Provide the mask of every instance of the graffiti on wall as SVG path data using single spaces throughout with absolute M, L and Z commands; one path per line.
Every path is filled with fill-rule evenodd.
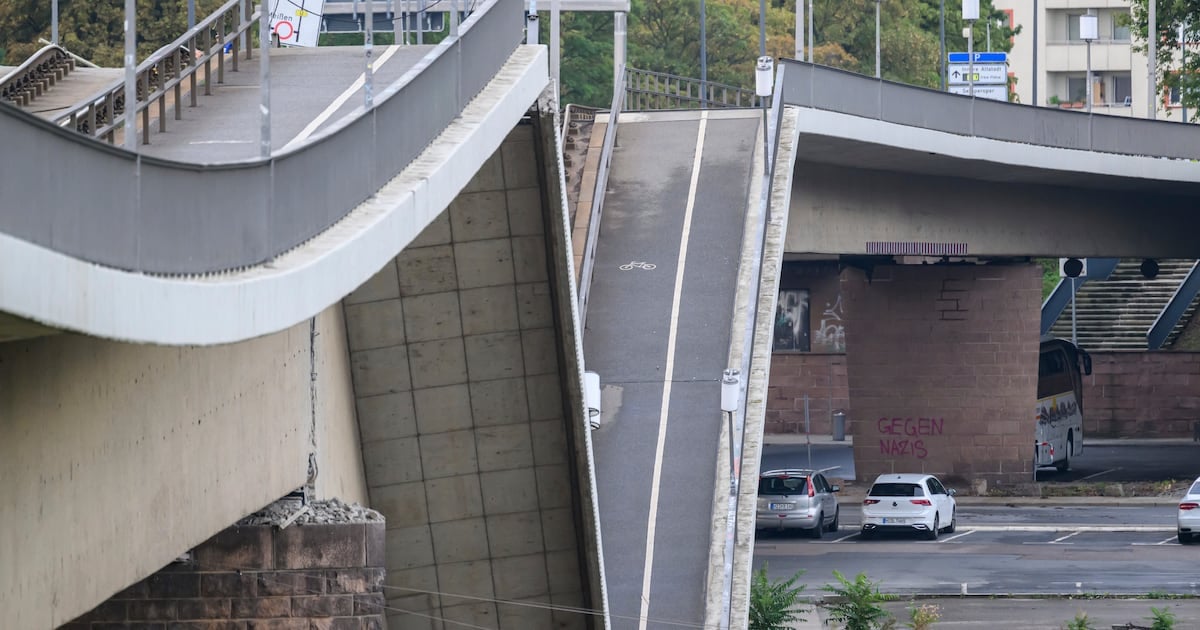
M 825 347 L 829 352 L 845 352 L 845 332 L 842 317 L 844 311 L 840 294 L 832 305 L 827 302 L 819 327 L 815 333 L 816 344 Z
M 880 434 L 880 453 L 884 455 L 906 457 L 927 458 L 929 451 L 922 437 L 943 435 L 944 418 L 882 417 L 877 422 L 877 429 Z
M 783 289 L 779 291 L 775 317 L 773 350 L 791 350 L 810 351 L 809 324 L 809 291 L 802 289 Z

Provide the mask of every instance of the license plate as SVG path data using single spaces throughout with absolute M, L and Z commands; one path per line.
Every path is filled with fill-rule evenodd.
M 907 518 L 899 518 L 894 517 L 890 518 L 883 518 L 882 521 L 883 524 L 904 524 L 907 522 Z
M 774 510 L 790 510 L 795 508 L 795 503 L 769 503 L 769 509 Z

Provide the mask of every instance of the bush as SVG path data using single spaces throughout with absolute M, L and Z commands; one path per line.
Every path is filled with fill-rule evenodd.
M 749 630 L 787 630 L 791 622 L 807 621 L 796 614 L 796 608 L 805 585 L 793 586 L 804 571 L 798 571 L 789 579 L 772 582 L 768 579 L 766 564 L 760 570 L 753 573 L 750 592 Z
M 940 619 L 940 610 L 938 606 L 934 604 L 926 604 L 919 606 L 914 604 L 909 607 L 910 619 L 906 626 L 912 630 L 930 630 L 933 624 Z
M 1065 626 L 1065 630 L 1094 630 L 1090 620 L 1086 613 L 1079 611 L 1076 615 L 1074 619 Z
M 835 570 L 833 574 L 838 581 L 839 585 L 826 585 L 822 589 L 836 596 L 834 600 L 821 605 L 830 612 L 830 619 L 844 624 L 845 630 L 875 630 L 890 619 L 890 614 L 878 604 L 889 598 L 880 593 L 875 582 L 870 581 L 865 574 L 859 573 L 852 582 Z
M 1152 622 L 1151 630 L 1173 630 L 1175 623 L 1175 615 L 1168 609 L 1164 607 L 1162 609 L 1151 607 L 1152 617 L 1150 618 Z

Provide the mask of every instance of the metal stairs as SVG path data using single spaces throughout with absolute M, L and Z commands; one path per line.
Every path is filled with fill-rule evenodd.
M 1189 273 L 1196 261 L 1192 259 L 1158 259 L 1159 273 L 1154 279 L 1144 278 L 1140 270 L 1142 258 L 1120 259 L 1111 275 L 1106 279 L 1090 279 L 1078 287 L 1075 306 L 1075 329 L 1079 345 L 1089 350 L 1146 350 L 1148 332 Z M 1068 304 L 1051 327 L 1050 335 L 1066 339 L 1072 339 L 1072 323 L 1071 308 Z M 1169 348 L 1189 322 L 1197 307 L 1197 300 L 1193 299 L 1168 336 L 1164 346 Z

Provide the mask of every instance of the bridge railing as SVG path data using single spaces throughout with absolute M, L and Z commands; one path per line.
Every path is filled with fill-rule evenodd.
M 45 92 L 58 81 L 64 78 L 75 66 L 75 61 L 67 51 L 56 45 L 46 45 L 14 70 L 0 78 L 0 100 L 11 102 L 19 106 L 26 106 Z
M 205 95 L 211 95 L 214 59 L 216 67 L 216 84 L 224 83 L 226 45 L 231 46 L 230 63 L 236 73 L 244 36 L 252 25 L 257 23 L 257 13 L 251 14 L 251 4 L 246 0 L 229 0 L 212 14 L 198 23 L 179 38 L 155 52 L 137 66 L 135 73 L 137 101 L 134 112 L 141 117 L 142 144 L 150 144 L 151 110 L 156 104 L 159 133 L 166 132 L 166 109 L 168 98 L 173 100 L 174 120 L 182 119 L 183 85 L 187 81 L 190 107 L 197 106 L 197 75 L 202 68 Z M 126 110 L 124 81 L 119 79 L 100 93 L 81 101 L 54 121 L 84 134 L 106 139 L 110 144 L 115 142 L 116 133 L 124 124 Z M 251 57 L 252 46 L 245 46 L 246 59 Z
M 499 71 L 524 39 L 523 0 L 486 0 L 461 26 L 458 37 L 445 39 L 396 82 L 378 92 L 372 109 L 330 126 L 295 148 L 278 152 L 270 158 L 201 165 L 153 158 L 100 142 L 5 104 L 0 105 L 0 135 L 8 146 L 23 148 L 0 153 L 0 232 L 78 259 L 110 267 L 160 275 L 190 275 L 222 272 L 262 264 L 304 243 L 341 219 L 410 164 L 448 126 Z
M 886 81 L 841 70 L 792 60 L 782 60 L 778 92 L 786 104 L 806 107 L 956 134 L 1043 146 L 1118 154 L 1186 159 L 1200 158 L 1200 127 L 1031 106 L 949 94 L 936 90 Z
M 625 96 L 623 108 L 627 111 L 645 111 L 714 108 L 746 108 L 759 106 L 759 100 L 754 91 L 728 85 L 665 73 L 626 67 L 623 84 Z

